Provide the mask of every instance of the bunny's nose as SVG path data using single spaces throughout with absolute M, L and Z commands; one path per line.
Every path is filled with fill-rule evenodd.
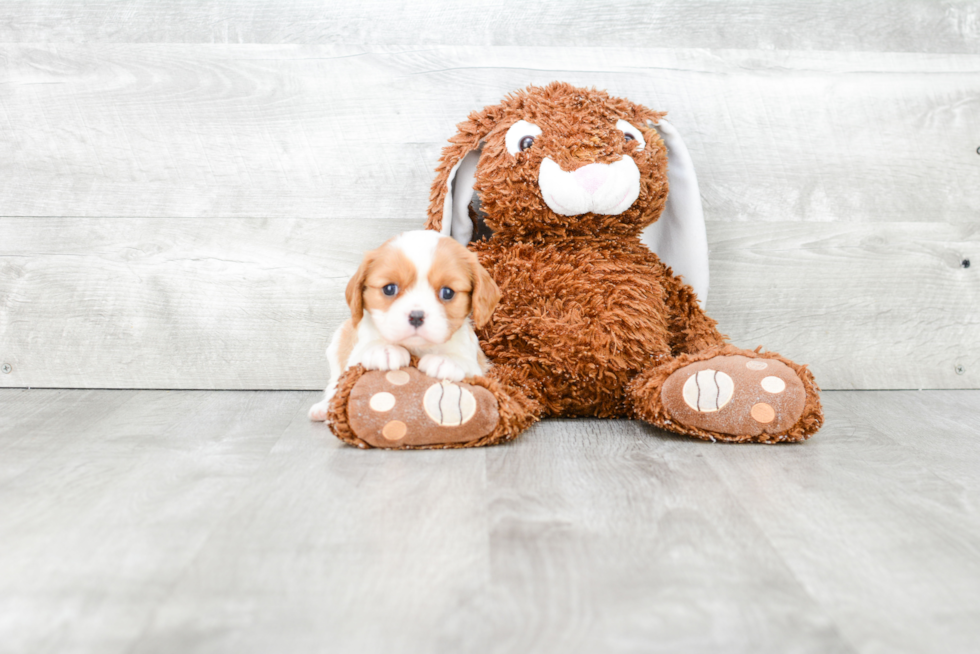
M 579 168 L 572 173 L 573 177 L 577 183 L 591 195 L 604 184 L 608 177 L 609 173 L 608 165 L 604 164 L 594 163 Z
M 413 327 L 420 327 L 424 322 L 424 312 L 420 310 L 410 311 L 408 321 Z

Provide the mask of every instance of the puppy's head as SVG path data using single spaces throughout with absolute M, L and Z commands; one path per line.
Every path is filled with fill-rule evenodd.
M 488 321 L 500 297 L 499 289 L 473 253 L 452 239 L 429 230 L 404 232 L 367 254 L 357 272 L 348 284 L 346 295 L 355 326 L 367 311 L 386 342 L 412 346 L 444 343 L 462 326 L 470 315 L 478 328 Z

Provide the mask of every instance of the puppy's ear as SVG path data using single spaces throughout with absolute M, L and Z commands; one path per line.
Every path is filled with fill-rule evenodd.
M 370 251 L 365 256 L 356 272 L 347 285 L 345 294 L 347 303 L 351 310 L 352 322 L 354 326 L 357 326 L 363 316 L 363 292 L 368 272 L 376 257 L 376 251 Z
M 473 323 L 480 328 L 488 322 L 501 297 L 500 290 L 490 275 L 480 263 L 475 253 L 469 251 L 469 260 L 473 278 L 473 288 L 471 294 L 471 308 Z

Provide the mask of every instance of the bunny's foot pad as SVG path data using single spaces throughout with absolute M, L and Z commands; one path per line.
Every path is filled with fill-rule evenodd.
M 459 445 L 477 440 L 491 433 L 497 426 L 499 419 L 497 401 L 491 392 L 482 386 L 440 380 L 427 376 L 412 366 L 392 371 L 372 371 L 364 373 L 351 389 L 347 407 L 347 415 L 350 428 L 357 437 L 371 446 L 379 448 L 403 448 Z
M 781 361 L 769 358 L 751 358 L 739 355 L 726 355 L 695 362 L 674 371 L 664 383 L 661 395 L 663 406 L 672 419 L 682 425 L 704 431 L 719 434 L 756 437 L 783 433 L 793 427 L 803 415 L 807 397 L 804 386 L 796 372 Z

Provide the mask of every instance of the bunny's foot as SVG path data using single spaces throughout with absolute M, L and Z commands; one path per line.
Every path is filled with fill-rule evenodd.
M 345 373 L 339 382 L 337 392 L 331 400 L 327 418 L 333 432 L 342 440 L 356 446 L 395 449 L 459 448 L 495 444 L 512 438 L 523 430 L 520 417 L 524 412 L 519 400 L 515 400 L 495 380 L 479 377 L 459 382 L 435 379 L 412 367 L 389 371 L 366 371 L 360 367 L 355 367 Z
M 637 378 L 631 387 L 635 410 L 639 417 L 667 430 L 711 440 L 773 442 L 804 440 L 817 431 L 823 420 L 817 388 L 808 369 L 773 353 L 762 354 L 727 345 L 691 355 L 683 355 Z

